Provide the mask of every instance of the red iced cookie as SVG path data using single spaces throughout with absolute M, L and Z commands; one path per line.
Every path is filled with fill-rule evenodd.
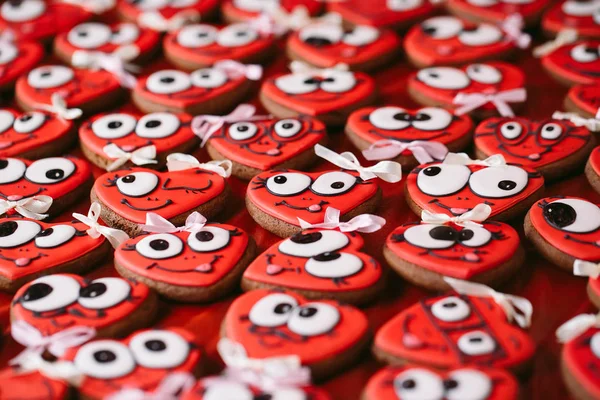
M 580 113 L 583 116 L 590 118 L 595 116 L 600 108 L 600 84 L 594 85 L 577 85 L 572 87 L 565 98 L 565 108 L 574 112 Z
M 12 41 L 11 38 L 0 38 L 0 91 L 10 91 L 14 88 L 16 80 L 22 75 L 27 73 L 41 61 L 44 56 L 44 51 L 42 46 L 36 42 L 23 40 Z
M 224 0 L 222 7 L 222 12 L 226 21 L 233 22 L 237 22 L 249 20 L 257 17 L 262 13 L 273 11 L 274 8 L 281 8 L 287 13 L 293 12 L 296 8 L 304 8 L 310 16 L 314 16 L 320 13 L 323 8 L 323 2 L 316 0 L 229 0 Z
M 542 21 L 542 26 L 545 32 L 553 36 L 565 29 L 575 29 L 579 37 L 586 38 L 600 38 L 600 6 L 597 0 L 585 0 L 581 1 L 573 0 L 568 0 L 554 4 L 544 15 Z
M 585 172 L 587 178 L 591 186 L 598 192 L 600 192 L 600 145 L 591 152 L 586 165 Z
M 15 368 L 8 367 L 0 371 L 0 399 L 6 400 L 19 399 L 52 400 L 63 400 L 68 399 L 69 391 L 68 384 L 59 380 L 51 379 L 36 371 L 30 372 L 22 372 Z
M 381 370 L 372 377 L 363 391 L 363 400 L 415 400 L 419 399 L 438 400 L 458 400 L 462 399 L 485 400 L 517 400 L 519 391 L 519 384 L 513 376 L 504 370 L 475 367 L 463 367 L 444 372 L 419 366 L 406 366 L 402 367 L 388 367 Z
M 447 4 L 448 10 L 455 15 L 468 20 L 476 22 L 487 21 L 485 22 L 500 23 L 510 16 L 517 14 L 521 15 L 528 25 L 538 23 L 540 14 L 547 8 L 549 2 L 546 0 L 522 0 L 518 1 L 510 0 L 449 0 Z
M 281 388 L 276 388 L 269 390 L 262 390 L 258 387 L 225 378 L 213 377 L 209 377 L 198 382 L 193 389 L 181 396 L 181 400 L 222 400 L 226 399 L 243 400 L 265 399 L 280 400 L 331 400 L 331 397 L 323 390 L 312 386 L 294 387 L 287 387 L 283 384 Z
M 596 40 L 590 40 L 562 46 L 541 58 L 541 62 L 543 66 L 549 73 L 553 77 L 560 82 L 569 86 L 580 84 L 600 84 L 600 41 Z
M 157 31 L 169 31 L 179 28 L 185 23 L 197 21 L 201 19 L 204 21 L 213 19 L 218 12 L 219 0 L 184 0 L 180 1 L 168 0 L 118 0 L 117 9 L 120 18 Z

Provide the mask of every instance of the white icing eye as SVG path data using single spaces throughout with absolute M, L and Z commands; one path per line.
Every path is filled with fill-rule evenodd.
M 98 340 L 83 345 L 77 352 L 74 361 L 77 370 L 88 376 L 99 379 L 113 379 L 125 376 L 133 371 L 136 367 L 135 361 L 127 346 L 116 341 L 110 340 Z
M 565 1 L 562 5 L 562 9 L 564 13 L 569 15 L 581 17 L 592 16 L 596 11 L 600 10 L 600 3 L 596 0 L 592 0 L 588 1 Z
M 303 192 L 311 185 L 311 179 L 309 176 L 299 173 L 283 173 L 267 178 L 266 187 L 269 192 L 278 196 L 292 196 Z
M 165 138 L 174 134 L 180 128 L 180 122 L 177 116 L 168 112 L 158 112 L 149 114 L 142 117 L 137 124 L 135 131 L 137 136 L 150 139 L 158 139 Z
M 228 132 L 230 136 L 233 140 L 243 141 L 251 138 L 255 136 L 258 131 L 257 127 L 254 123 L 248 122 L 240 122 L 232 124 L 229 128 Z
M 344 33 L 341 27 L 336 24 L 330 24 L 322 23 L 320 24 L 313 24 L 304 28 L 299 32 L 299 36 L 302 41 L 314 47 L 318 48 L 327 46 L 338 43 L 344 37 Z
M 523 131 L 523 127 L 517 122 L 512 121 L 512 122 L 503 123 L 500 127 L 500 132 L 503 137 L 510 140 L 515 139 L 520 136 Z
M 274 327 L 286 324 L 292 312 L 298 305 L 297 300 L 288 295 L 280 293 L 274 293 L 261 298 L 251 309 L 248 317 L 252 324 L 264 327 Z
M 541 128 L 540 133 L 540 134 L 543 139 L 550 140 L 554 140 L 558 139 L 563 132 L 563 128 L 559 124 L 555 123 L 547 123 Z
M 206 226 L 203 229 L 195 233 L 191 233 L 188 237 L 187 243 L 194 251 L 201 252 L 213 252 L 224 248 L 230 243 L 230 232 L 222 228 Z
M 175 70 L 163 70 L 154 73 L 149 76 L 146 82 L 146 87 L 150 92 L 158 94 L 170 94 L 184 91 L 190 88 L 192 84 L 190 77 L 187 73 Z
M 292 312 L 287 325 L 290 330 L 295 333 L 302 336 L 316 336 L 331 332 L 338 323 L 340 319 L 339 311 L 333 306 L 328 304 L 315 302 L 306 304 L 296 308 Z
M 446 16 L 442 16 L 429 19 L 423 22 L 421 25 L 422 32 L 436 40 L 443 40 L 452 38 L 458 35 L 463 30 L 463 23 L 457 18 Z
M 28 75 L 27 79 L 28 85 L 36 89 L 47 89 L 61 86 L 71 81 L 74 77 L 74 73 L 72 69 L 65 66 L 59 66 L 55 65 L 53 66 L 44 66 L 33 69 Z
M 394 390 L 397 397 L 402 400 L 441 400 L 444 398 L 445 390 L 442 379 L 436 374 L 428 370 L 419 368 L 412 368 L 397 375 L 394 379 Z
M 476 29 L 472 30 L 463 30 L 458 36 L 459 41 L 464 44 L 468 46 L 484 46 L 492 44 L 499 42 L 502 38 L 503 34 L 499 29 L 492 25 L 483 23 L 479 25 Z
M 576 61 L 582 63 L 588 63 L 597 61 L 599 57 L 599 46 L 591 46 L 585 43 L 583 43 L 573 47 L 570 52 L 571 57 Z
M 159 182 L 158 176 L 152 173 L 146 172 L 134 172 L 118 179 L 116 183 L 119 192 L 130 197 L 141 197 L 150 193 L 156 188 Z
M 207 68 L 194 71 L 191 75 L 191 81 L 194 86 L 204 88 L 217 88 L 223 86 L 228 80 L 227 75 L 222 71 L 214 69 Z
M 219 32 L 216 40 L 219 45 L 223 47 L 238 47 L 247 45 L 258 39 L 258 33 L 247 24 L 233 24 L 224 28 Z
M 155 369 L 165 369 L 176 368 L 185 362 L 188 357 L 190 350 L 190 344 L 181 336 L 174 332 L 163 330 L 150 330 L 136 334 L 130 341 L 129 346 L 138 365 L 148 368 Z
M 289 238 L 283 241 L 279 244 L 278 249 L 281 253 L 298 257 L 308 258 L 316 256 L 323 253 L 336 251 L 345 247 L 350 241 L 348 237 L 342 232 L 331 230 L 322 230 L 317 232 L 307 233 L 300 232 Z
M 549 224 L 561 230 L 574 233 L 587 233 L 596 231 L 600 226 L 600 209 L 597 205 L 587 201 L 578 199 L 560 199 L 552 202 L 544 206 L 543 213 L 544 217 Z
M 54 248 L 60 246 L 65 243 L 71 240 L 75 235 L 77 231 L 73 226 L 67 225 L 56 225 L 49 228 L 43 230 L 36 235 L 35 239 L 35 243 L 36 247 L 41 248 Z
M 174 257 L 180 254 L 183 250 L 184 245 L 181 239 L 174 235 L 166 233 L 160 233 L 147 236 L 136 244 L 136 251 L 143 256 L 150 259 L 165 259 Z
M 277 122 L 274 126 L 274 130 L 277 135 L 284 138 L 290 138 L 297 135 L 302 129 L 302 124 L 300 121 L 293 119 L 285 119 Z
M 431 196 L 445 196 L 453 194 L 459 191 L 468 183 L 471 172 L 468 167 L 463 165 L 443 164 L 435 164 L 422 169 L 417 176 L 417 186 L 422 192 Z
M 25 173 L 25 178 L 31 182 L 39 184 L 52 184 L 60 182 L 68 178 L 75 172 L 76 166 L 72 161 L 66 158 L 56 157 L 48 158 L 35 161 L 28 167 Z
M 26 0 L 22 1 L 5 1 L 0 8 L 0 13 L 4 20 L 12 22 L 24 22 L 36 19 L 42 15 L 46 9 L 45 1 L 40 0 Z
M 600 332 L 596 332 L 592 337 L 590 343 L 590 347 L 593 354 L 598 358 L 600 358 Z
M 465 320 L 470 314 L 470 307 L 465 301 L 458 297 L 454 296 L 448 296 L 434 303 L 431 308 L 432 314 L 438 319 L 445 322 L 455 322 Z
M 320 81 L 309 74 L 301 73 L 297 73 L 295 74 L 288 74 L 275 79 L 274 84 L 277 88 L 287 94 L 298 95 L 313 92 L 319 89 L 320 85 Z
M 341 278 L 354 275 L 363 269 L 363 261 L 356 256 L 348 253 L 330 252 L 326 252 L 310 258 L 305 265 L 305 270 L 311 275 L 321 278 Z
M 495 198 L 503 198 L 510 197 L 521 192 L 527 186 L 528 180 L 528 174 L 523 168 L 507 165 L 504 166 L 490 167 L 474 172 L 469 179 L 469 186 L 474 193 L 482 197 Z
M 452 90 L 453 89 L 461 89 L 470 85 L 470 78 L 462 71 L 458 69 L 449 67 L 433 67 L 419 70 L 417 73 L 417 79 L 429 86 L 435 88 Z
M 34 131 L 38 129 L 43 125 L 46 120 L 46 116 L 42 113 L 33 111 L 24 114 L 15 120 L 13 128 L 16 132 L 21 133 L 29 133 Z
M 386 130 L 401 130 L 411 126 L 411 117 L 404 109 L 397 107 L 383 107 L 377 109 L 370 113 L 369 120 L 372 125 L 378 128 Z
M 37 234 L 41 231 L 41 227 L 34 221 L 23 220 L 21 221 L 12 221 L 0 222 L 0 248 L 12 248 L 17 247 L 29 242 L 35 238 Z
M 134 43 L 139 37 L 140 32 L 138 26 L 132 23 L 121 23 L 113 30 L 111 35 L 110 42 L 115 45 L 126 45 Z
M 6 110 L 0 110 L 0 133 L 2 133 L 6 131 L 12 127 L 15 120 L 15 116 L 10 111 Z
M 27 167 L 23 161 L 17 159 L 11 158 L 7 158 L 5 159 L 0 159 L 0 184 L 5 184 L 14 182 L 20 180 L 24 175 Z
M 325 71 L 323 74 L 323 79 L 320 85 L 321 89 L 327 92 L 332 93 L 342 93 L 348 91 L 354 87 L 356 83 L 355 77 L 353 73 L 348 71 Z
M 600 25 L 600 7 L 594 11 L 593 16 L 593 20 L 596 25 Z
M 349 45 L 354 46 L 365 46 L 370 44 L 376 41 L 379 37 L 379 32 L 377 29 L 370 26 L 356 26 L 352 31 L 344 35 L 343 42 Z
M 206 25 L 189 25 L 182 28 L 177 35 L 177 43 L 183 47 L 190 48 L 196 48 L 208 46 L 214 43 L 218 34 L 218 29 L 212 26 Z
M 253 393 L 246 385 L 233 381 L 229 381 L 225 382 L 216 382 L 206 385 L 203 393 L 202 400 L 254 400 L 255 398 Z
M 311 190 L 319 194 L 327 196 L 338 195 L 350 191 L 357 181 L 356 177 L 347 173 L 339 171 L 329 172 L 319 176 L 311 186 Z
M 16 59 L 18 52 L 17 48 L 12 43 L 6 42 L 2 42 L 0 45 L 0 65 L 4 65 L 9 63 Z
M 502 75 L 500 71 L 494 67 L 488 65 L 482 64 L 473 64 L 466 67 L 466 72 L 469 78 L 480 83 L 487 84 L 495 84 L 501 82 L 502 78 Z
M 280 389 L 276 389 L 270 393 L 270 400 L 307 400 L 308 398 L 306 394 L 302 389 L 296 388 L 282 388 Z
M 100 310 L 107 309 L 123 302 L 130 296 L 131 288 L 128 282 L 120 278 L 108 277 L 94 280 L 80 289 L 78 303 L 85 308 L 89 309 Z
M 440 225 L 423 224 L 409 227 L 404 233 L 404 239 L 411 245 L 427 249 L 443 249 L 452 247 L 456 243 L 458 236 L 456 230 L 448 226 Z
M 104 139 L 116 139 L 124 137 L 132 133 L 136 127 L 137 122 L 136 118 L 128 114 L 109 114 L 101 117 L 94 121 L 91 126 L 91 129 L 95 136 Z
M 95 49 L 108 43 L 113 33 L 107 25 L 100 23 L 89 22 L 78 25 L 71 29 L 67 35 L 67 39 L 69 43 L 78 48 L 89 49 Z
M 449 374 L 449 382 L 453 382 L 452 386 L 449 386 L 446 391 L 446 396 L 447 400 L 483 400 L 488 399 L 493 389 L 493 385 L 491 379 L 484 373 L 480 371 L 471 369 L 463 369 L 454 371 Z
M 470 247 L 478 247 L 482 246 L 486 244 L 491 240 L 492 236 L 491 232 L 484 228 L 475 226 L 471 226 L 464 229 L 459 232 L 460 242 L 464 245 Z
M 30 283 L 25 291 L 18 300 L 22 307 L 30 311 L 40 313 L 64 308 L 76 302 L 79 296 L 80 285 L 77 280 L 69 276 L 61 275 L 49 275 L 36 279 Z
M 421 6 L 424 0 L 388 0 L 386 4 L 390 10 L 400 12 L 410 10 L 417 8 Z
M 125 0 L 136 7 L 137 9 L 145 11 L 154 10 L 167 7 L 172 0 Z
M 496 347 L 496 344 L 493 338 L 487 333 L 483 331 L 473 331 L 463 335 L 458 339 L 457 344 L 460 350 L 467 355 L 474 356 L 489 354 L 493 352 Z
M 468 0 L 466 1 L 470 4 L 472 4 L 478 7 L 490 7 L 497 4 L 497 0 Z
M 279 0 L 233 0 L 233 4 L 234 4 L 236 8 L 247 11 L 254 12 L 258 12 L 267 11 L 271 9 L 276 6 L 279 6 Z
M 453 115 L 447 111 L 441 108 L 431 107 L 420 109 L 413 119 L 412 124 L 417 129 L 425 131 L 434 131 L 444 129 L 452 123 Z

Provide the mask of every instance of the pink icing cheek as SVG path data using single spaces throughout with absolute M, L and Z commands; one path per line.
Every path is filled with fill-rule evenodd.
M 541 157 L 542 156 L 538 153 L 535 153 L 531 154 L 527 157 L 531 160 L 539 160 Z
M 418 337 L 411 333 L 405 333 L 402 337 L 402 341 L 405 347 L 410 348 L 419 348 L 423 346 L 423 342 Z
M 308 207 L 308 209 L 309 211 L 314 212 L 318 212 L 322 211 L 322 206 L 318 204 L 314 204 Z
M 195 270 L 199 272 L 206 273 L 211 272 L 213 269 L 212 265 L 209 263 L 205 263 L 196 267 Z
M 19 258 L 14 261 L 17 267 L 24 267 L 30 264 L 31 263 L 31 259 L 29 258 Z
M 266 273 L 269 275 L 277 275 L 284 271 L 283 267 L 280 266 L 275 264 L 268 264 L 266 269 Z
M 480 261 L 480 257 L 477 254 L 473 253 L 466 253 L 463 257 L 466 261 L 473 262 L 478 262 Z
M 273 148 L 274 149 L 270 149 L 265 153 L 268 155 L 273 156 L 277 156 L 281 154 L 281 151 L 279 149 Z
M 450 210 L 453 214 L 458 215 L 464 214 L 465 213 L 469 211 L 469 209 L 465 208 L 451 208 Z
M 22 195 L 9 195 L 11 196 L 7 196 L 7 200 L 10 201 L 18 201 L 24 198 L 23 197 Z

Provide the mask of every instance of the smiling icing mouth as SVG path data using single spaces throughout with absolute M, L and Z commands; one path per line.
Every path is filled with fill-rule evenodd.
M 330 203 L 329 202 L 322 200 L 317 204 L 314 204 L 306 207 L 298 206 L 293 205 L 286 202 L 288 201 L 284 200 L 279 202 L 275 203 L 276 207 L 282 205 L 295 210 L 304 210 L 312 213 L 321 212 L 323 208 L 324 205 L 328 205 Z
M 169 199 L 167 200 L 161 205 L 153 207 L 145 208 L 141 208 L 133 205 L 125 198 L 121 200 L 121 204 L 123 204 L 134 210 L 139 211 L 152 211 L 160 209 L 166 207 L 171 204 L 173 204 L 173 201 Z

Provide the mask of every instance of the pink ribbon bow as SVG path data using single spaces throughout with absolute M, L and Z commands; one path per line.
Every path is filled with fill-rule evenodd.
M 362 152 L 363 156 L 369 161 L 395 158 L 407 150 L 411 152 L 417 161 L 421 164 L 428 163 L 437 160 L 442 160 L 448 152 L 447 148 L 443 143 L 432 141 L 422 141 L 418 140 L 410 142 L 402 142 L 390 139 L 384 139 L 374 143 L 367 149 Z
M 257 81 L 262 78 L 263 70 L 262 66 L 253 64 L 248 64 L 248 65 L 232 60 L 224 60 L 216 62 L 212 67 L 225 73 L 229 79 L 237 79 L 245 77 L 250 80 Z
M 269 14 L 263 13 L 257 17 L 248 21 L 247 24 L 262 36 L 265 37 L 274 36 L 278 37 L 284 35 L 287 31 L 286 27 L 285 27 L 280 24 Z
M 501 28 L 504 32 L 506 40 L 513 42 L 518 48 L 524 49 L 528 47 L 531 43 L 531 36 L 523 32 L 524 24 L 523 18 L 519 13 L 509 15 L 501 24 Z
M 311 224 L 298 217 L 299 224 L 302 229 L 338 229 L 342 232 L 351 232 L 356 231 L 366 233 L 371 233 L 381 229 L 386 222 L 385 218 L 370 214 L 365 214 L 359 215 L 346 222 L 340 222 L 340 210 L 333 207 L 328 207 L 326 210 L 323 223 Z
M 212 160 L 205 163 L 201 163 L 194 157 L 190 155 L 181 153 L 172 153 L 167 156 L 167 169 L 171 172 L 197 168 L 213 172 L 224 178 L 229 178 L 232 172 L 233 163 L 229 160 L 226 159 L 222 160 Z
M 88 68 L 94 70 L 104 70 L 112 74 L 119 82 L 121 86 L 131 89 L 136 86 L 137 82 L 136 78 L 127 71 L 130 70 L 137 70 L 136 66 L 127 63 L 124 61 L 134 59 L 139 53 L 137 46 L 122 46 L 120 50 L 110 54 L 95 51 L 93 52 L 82 50 L 78 50 L 73 53 L 71 61 L 74 66 L 81 68 Z
M 488 103 L 492 103 L 503 117 L 514 117 L 513 111 L 509 105 L 511 103 L 524 102 L 527 97 L 525 88 L 518 88 L 494 93 L 486 93 L 482 92 L 478 93 L 471 93 L 459 92 L 453 100 L 453 104 L 461 106 L 455 110 L 455 115 L 462 115 L 479 108 Z
M 165 376 L 155 390 L 146 392 L 140 389 L 134 388 L 125 388 L 105 398 L 105 400 L 175 400 L 179 399 L 181 394 L 191 389 L 195 383 L 195 379 L 192 374 L 185 372 L 174 372 Z
M 186 220 L 184 226 L 177 227 L 166 219 L 155 213 L 150 212 L 146 214 L 146 223 L 140 225 L 143 231 L 153 233 L 166 233 L 187 232 L 194 233 L 202 230 L 207 221 L 205 217 L 198 212 L 194 212 L 189 215 Z

